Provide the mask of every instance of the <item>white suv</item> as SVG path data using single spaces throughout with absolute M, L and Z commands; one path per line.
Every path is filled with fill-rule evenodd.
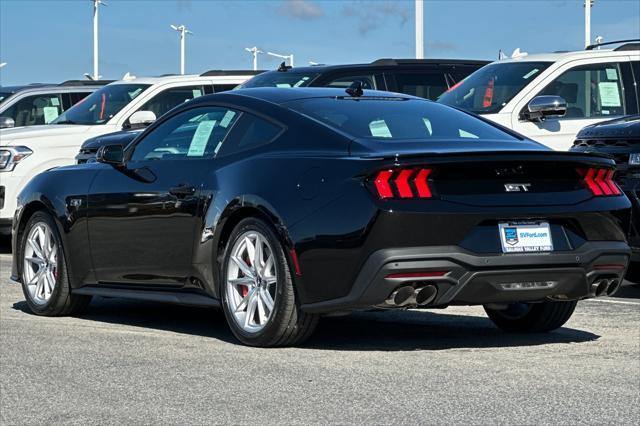
M 557 150 L 569 150 L 577 134 L 585 126 L 624 115 L 635 114 L 639 112 L 640 56 L 640 43 L 634 42 L 624 44 L 615 49 L 592 48 L 582 51 L 531 55 L 498 61 L 488 65 L 475 72 L 439 98 L 438 102 L 473 112 Z
M 86 139 L 103 134 L 147 125 L 158 117 L 179 104 L 203 95 L 232 89 L 257 73 L 252 71 L 210 71 L 201 75 L 179 76 L 166 76 L 150 78 L 134 78 L 114 82 L 96 91 L 62 114 L 49 125 L 0 129 L 0 235 L 9 233 L 18 193 L 36 174 L 54 167 L 73 164 L 79 149 Z

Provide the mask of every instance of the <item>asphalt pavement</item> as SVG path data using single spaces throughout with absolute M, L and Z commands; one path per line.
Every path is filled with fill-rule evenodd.
M 200 424 L 209 423 L 296 424 L 318 423 L 417 424 L 638 424 L 640 420 L 640 287 L 623 286 L 617 297 L 581 302 L 571 320 L 559 331 L 542 335 L 509 335 L 496 329 L 479 307 L 459 307 L 436 311 L 407 311 L 354 314 L 348 317 L 324 318 L 314 336 L 300 348 L 261 349 L 239 346 L 228 329 L 221 311 L 96 297 L 83 317 L 43 318 L 29 313 L 19 286 L 9 280 L 10 254 L 0 254 L 0 424 Z

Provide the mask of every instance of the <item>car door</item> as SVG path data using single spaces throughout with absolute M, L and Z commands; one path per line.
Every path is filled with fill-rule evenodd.
M 566 151 L 570 148 L 578 132 L 584 127 L 601 121 L 618 117 L 628 114 L 632 109 L 629 103 L 629 98 L 625 93 L 632 93 L 634 87 L 626 87 L 623 71 L 625 62 L 619 60 L 595 63 L 578 63 L 564 69 L 559 73 L 540 90 L 536 91 L 514 110 L 512 118 L 512 125 L 513 129 L 556 150 Z M 567 102 L 567 111 L 564 117 L 547 119 L 543 121 L 530 121 L 525 119 L 522 113 L 528 102 L 536 96 L 553 95 L 562 97 Z
M 48 124 L 58 117 L 63 111 L 63 107 L 61 94 L 55 93 L 46 94 L 38 94 L 26 96 L 18 100 L 11 106 L 1 113 L 2 117 L 11 117 L 15 122 L 15 127 Z
M 201 188 L 204 176 L 213 166 L 215 154 L 240 114 L 228 108 L 207 106 L 190 109 L 169 117 L 147 132 L 126 152 L 124 165 L 118 167 L 104 164 L 91 185 L 88 198 L 88 224 L 94 268 L 99 283 L 116 284 L 135 284 L 163 286 L 184 286 L 190 276 L 193 249 L 201 220 Z

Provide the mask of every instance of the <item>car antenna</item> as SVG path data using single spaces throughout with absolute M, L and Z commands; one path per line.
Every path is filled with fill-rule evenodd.
M 289 65 L 288 65 L 283 61 L 280 65 L 277 70 L 279 72 L 286 72 L 293 67 Z
M 347 92 L 346 93 L 353 97 L 359 97 L 363 95 L 364 94 L 363 89 L 363 85 L 361 81 L 354 81 L 345 91 Z

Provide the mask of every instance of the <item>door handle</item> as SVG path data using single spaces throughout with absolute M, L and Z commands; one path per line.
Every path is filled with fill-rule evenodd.
M 180 198 L 183 197 L 189 196 L 194 194 L 196 190 L 195 187 L 191 186 L 187 184 L 183 184 L 175 187 L 170 188 L 169 191 L 170 194 Z

